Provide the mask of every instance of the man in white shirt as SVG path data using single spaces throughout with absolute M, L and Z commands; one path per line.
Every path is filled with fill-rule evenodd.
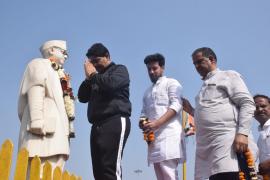
M 145 92 L 143 99 L 143 106 L 141 115 L 147 117 L 150 121 L 142 127 L 145 133 L 149 133 L 154 131 L 155 136 L 155 140 L 148 145 L 148 163 L 153 163 L 157 179 L 158 180 L 178 180 L 178 176 L 177 167 L 179 163 L 182 163 L 185 158 L 185 149 L 183 141 L 183 134 L 181 124 L 180 122 L 182 106 L 181 101 L 181 93 L 182 87 L 177 80 L 163 76 L 165 64 L 165 58 L 161 54 L 157 53 L 152 55 L 148 55 L 144 60 L 147 68 L 150 79 L 153 83 Z
M 259 161 L 260 159 L 259 170 L 260 174 L 265 175 L 267 174 L 270 178 L 270 100 L 268 96 L 259 94 L 254 96 L 255 106 L 256 104 L 256 109 L 254 113 L 255 118 L 260 124 L 258 128 L 260 134 L 258 140 L 257 144 L 259 149 Z
M 255 108 L 253 99 L 239 73 L 232 71 L 222 71 L 217 68 L 217 59 L 215 54 L 212 49 L 205 47 L 194 50 L 192 55 L 193 63 L 197 71 L 202 78 L 203 82 L 202 86 L 196 98 L 195 118 L 196 132 L 196 147 L 195 170 L 195 180 L 208 179 L 213 180 L 235 180 L 239 178 L 239 170 L 236 152 L 241 153 L 246 152 L 248 145 L 248 139 L 250 132 L 252 118 Z

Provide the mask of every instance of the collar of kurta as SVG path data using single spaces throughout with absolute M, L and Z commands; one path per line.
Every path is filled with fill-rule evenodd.
M 166 78 L 166 76 L 162 76 L 155 82 L 157 83 L 153 83 L 153 86 L 160 83 L 162 80 Z
M 262 128 L 260 124 L 258 127 L 258 130 L 261 131 L 267 129 L 270 125 L 270 119 L 268 119 L 263 126 Z
M 216 68 L 216 69 L 208 73 L 206 76 L 203 80 L 205 80 L 209 79 L 213 76 L 218 72 L 221 70 L 218 68 Z

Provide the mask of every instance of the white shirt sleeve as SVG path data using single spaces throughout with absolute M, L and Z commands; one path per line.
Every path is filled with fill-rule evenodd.
M 235 72 L 231 71 L 228 72 L 229 79 L 229 83 L 227 91 L 229 96 L 232 101 L 236 106 L 239 111 L 238 116 L 238 133 L 246 135 L 248 135 L 251 127 L 252 118 L 254 113 L 255 107 L 255 105 L 253 99 L 246 86 L 243 80 L 239 74 Z
M 169 104 L 169 108 L 174 110 L 177 114 L 178 113 L 180 112 L 182 108 L 182 104 L 181 97 L 182 87 L 179 82 L 175 80 L 172 80 L 167 83 L 169 83 L 168 86 L 168 90 Z

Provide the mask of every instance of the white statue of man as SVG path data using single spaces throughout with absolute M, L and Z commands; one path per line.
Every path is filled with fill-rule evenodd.
M 68 57 L 67 52 L 66 42 L 61 40 L 52 40 L 44 43 L 40 48 L 43 58 L 37 58 L 32 60 L 27 66 L 22 79 L 19 95 L 18 109 L 18 113 L 21 124 L 19 138 L 19 145 L 18 149 L 25 148 L 29 151 L 29 156 L 30 160 L 36 155 L 40 157 L 42 165 L 41 168 L 48 159 L 54 169 L 57 165 L 63 169 L 65 162 L 68 158 L 69 154 L 69 137 L 74 135 L 72 120 L 74 120 L 74 99 L 69 81 L 69 76 L 64 72 L 63 65 L 67 58 Z

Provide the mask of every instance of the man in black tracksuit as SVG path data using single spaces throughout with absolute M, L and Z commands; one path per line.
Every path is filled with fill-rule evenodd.
M 102 43 L 96 43 L 90 47 L 86 55 L 88 58 L 84 64 L 86 78 L 80 86 L 78 93 L 79 102 L 88 103 L 88 113 L 87 113 L 89 122 L 92 123 L 92 127 L 90 140 L 93 172 L 95 180 L 117 180 L 121 179 L 121 167 L 120 163 L 124 147 L 130 131 L 130 126 L 131 104 L 129 100 L 129 82 L 130 84 L 129 75 L 127 69 L 124 65 L 117 65 L 110 60 L 110 55 L 108 50 Z

